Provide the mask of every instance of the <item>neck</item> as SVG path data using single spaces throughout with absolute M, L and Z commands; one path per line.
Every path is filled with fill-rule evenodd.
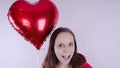
M 57 68 L 72 68 L 69 64 L 65 64 L 59 63 L 57 66 Z

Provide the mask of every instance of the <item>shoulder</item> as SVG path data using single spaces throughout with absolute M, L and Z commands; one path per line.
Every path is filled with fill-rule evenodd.
M 78 53 L 77 52 L 75 59 L 76 57 L 76 62 L 81 65 L 84 65 L 82 64 L 86 63 L 86 59 L 82 54 Z
M 92 66 L 90 64 L 86 63 L 82 64 L 84 65 L 80 65 L 80 68 L 92 68 Z
M 80 68 L 92 68 L 92 67 L 89 63 L 88 64 L 86 59 L 85 56 L 81 55 L 83 54 L 78 53 L 76 55 L 78 60 L 79 58 L 80 62 L 79 65 L 80 63 Z

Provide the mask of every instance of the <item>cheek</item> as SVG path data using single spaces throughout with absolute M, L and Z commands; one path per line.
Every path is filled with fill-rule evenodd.
M 76 48 L 71 48 L 71 52 L 74 53 L 75 49 Z
M 57 48 L 53 49 L 55 50 L 55 54 L 58 55 L 59 55 L 63 52 L 59 49 Z
M 75 49 L 76 48 L 72 48 L 71 51 L 72 57 L 74 55 Z
M 69 48 L 71 52 L 74 52 L 75 50 L 75 46 Z

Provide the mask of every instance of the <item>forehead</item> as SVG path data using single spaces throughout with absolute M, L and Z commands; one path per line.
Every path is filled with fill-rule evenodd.
M 59 34 L 58 35 L 56 38 L 56 41 L 54 42 L 66 42 L 70 41 L 70 42 L 74 41 L 73 35 L 71 33 L 67 32 L 62 32 Z

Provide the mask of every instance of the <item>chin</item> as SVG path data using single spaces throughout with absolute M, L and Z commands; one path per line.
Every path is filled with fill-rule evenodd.
M 62 61 L 63 64 L 69 64 L 71 62 L 69 61 Z
M 65 65 L 69 64 L 69 62 L 62 62 L 62 64 L 66 64 Z

